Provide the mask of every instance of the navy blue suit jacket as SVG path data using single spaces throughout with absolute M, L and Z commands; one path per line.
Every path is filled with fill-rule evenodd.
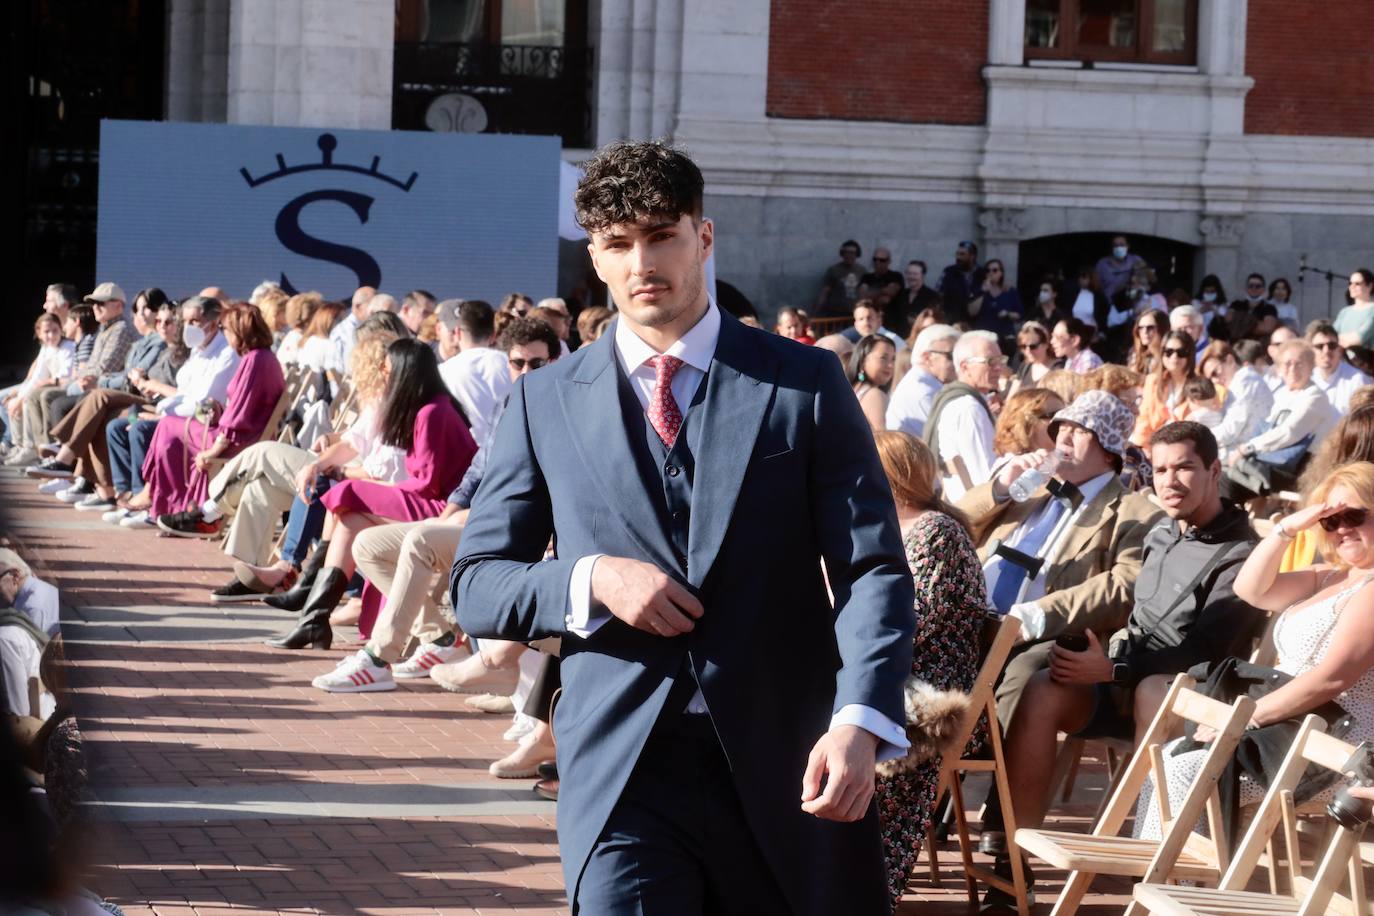
M 485 478 L 475 498 L 452 573 L 453 607 L 466 633 L 517 641 L 563 635 L 562 697 L 554 718 L 561 780 L 558 833 L 570 901 L 585 863 L 687 658 L 696 674 L 733 773 L 746 820 L 797 914 L 885 913 L 888 909 L 875 807 L 857 823 L 826 822 L 800 811 L 800 785 L 809 752 L 840 707 L 856 703 L 874 708 L 898 724 L 903 721 L 902 688 L 913 661 L 914 596 L 891 495 L 867 424 L 834 355 L 743 325 L 725 313 L 703 400 L 685 428 L 695 465 L 687 563 L 681 564 L 650 489 L 663 481 L 644 479 L 631 451 L 630 434 L 643 435 L 644 418 L 623 413 L 614 332 L 517 382 L 496 433 Z M 576 559 L 595 553 L 650 561 L 692 588 L 706 609 L 692 632 L 672 639 L 649 635 L 614 618 L 585 640 L 566 634 L 570 575 Z M 556 530 L 558 559 L 540 562 Z M 828 600 L 821 568 L 824 559 L 836 605 Z

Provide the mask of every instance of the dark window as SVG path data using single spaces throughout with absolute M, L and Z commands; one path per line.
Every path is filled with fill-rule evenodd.
M 1027 0 L 1025 27 L 1026 58 L 1184 65 L 1196 64 L 1197 0 Z

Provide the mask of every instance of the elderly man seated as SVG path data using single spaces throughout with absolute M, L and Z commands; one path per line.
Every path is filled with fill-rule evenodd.
M 968 489 L 988 481 L 995 458 L 994 444 L 995 419 L 987 397 L 997 391 L 1007 365 L 996 334 L 985 330 L 967 331 L 959 337 L 952 350 L 955 379 L 945 385 L 932 403 L 924 432 L 924 438 L 940 465 L 942 489 L 947 500 L 959 500 Z
M 27 563 L 13 549 L 0 547 L 0 683 L 7 706 L 3 712 L 5 716 L 46 720 L 53 712 L 55 705 L 53 696 L 42 688 L 39 676 L 40 658 L 49 641 L 58 631 L 56 589 L 34 577 Z
M 942 387 L 955 379 L 954 347 L 961 334 L 957 329 L 947 324 L 934 324 L 923 329 L 917 335 L 912 348 L 912 368 L 897 385 L 890 398 L 886 414 L 887 429 L 905 432 L 917 437 L 923 437 L 930 410 Z
M 1006 759 L 1018 827 L 1037 827 L 1042 823 L 1051 790 L 1052 766 L 1059 732 L 1092 738 L 1113 738 L 1131 741 L 1149 725 L 1163 694 L 1141 685 L 1147 678 L 1184 672 L 1196 664 L 1247 653 L 1262 615 L 1235 595 L 1233 582 L 1257 539 L 1244 510 L 1222 502 L 1219 489 L 1221 470 L 1216 441 L 1209 430 L 1197 422 L 1170 422 L 1154 434 L 1150 442 L 1154 489 L 1166 514 L 1147 534 L 1132 609 L 1125 625 L 1089 627 L 1074 646 L 1068 639 L 1050 648 L 1049 667 L 1032 675 L 1006 736 Z
M 1324 391 L 1312 379 L 1315 366 L 1315 352 L 1307 340 L 1293 339 L 1279 346 L 1275 366 L 1284 383 L 1274 394 L 1273 406 L 1260 433 L 1227 454 L 1222 497 L 1235 502 L 1244 502 L 1259 496 L 1294 486 L 1314 444 L 1322 440 L 1340 418 Z

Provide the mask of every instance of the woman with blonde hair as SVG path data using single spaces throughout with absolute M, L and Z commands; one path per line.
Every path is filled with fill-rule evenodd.
M 1141 409 L 1143 396 L 1142 389 L 1146 379 L 1139 373 L 1121 365 L 1108 363 L 1084 375 L 1079 388 L 1079 393 L 1091 390 L 1100 390 L 1111 394 L 1119 399 L 1134 413 L 1138 415 Z
M 999 415 L 995 428 L 994 449 L 999 458 L 991 473 L 995 476 L 1002 461 L 1008 458 L 1042 449 L 1049 450 L 1055 447 L 1054 439 L 1048 435 L 1048 425 L 1055 413 L 1065 408 L 1065 402 L 1052 390 L 1041 388 L 1025 388 L 1010 396 Z
M 1037 387 L 1050 390 L 1057 394 L 1065 404 L 1071 404 L 1080 391 L 1083 377 L 1066 369 L 1054 369 L 1042 377 Z
M 1322 716 L 1341 739 L 1355 745 L 1374 738 L 1374 587 L 1374 473 L 1374 463 L 1359 460 L 1333 469 L 1314 489 L 1306 506 L 1276 523 L 1272 532 L 1258 543 L 1235 578 L 1235 596 L 1260 610 L 1281 613 L 1271 632 L 1278 661 L 1270 690 L 1258 698 L 1245 738 L 1251 748 L 1288 747 L 1301 719 L 1312 712 Z M 1175 743 L 1163 749 L 1170 799 L 1176 806 L 1200 772 L 1206 748 L 1179 751 Z M 1233 809 L 1259 801 L 1272 774 L 1263 767 L 1268 756 L 1254 753 L 1250 764 L 1242 764 Z M 1303 532 L 1313 532 L 1328 561 L 1299 571 L 1281 572 L 1281 561 L 1290 543 Z M 1142 836 L 1159 836 L 1159 811 L 1148 791 L 1141 795 Z M 1312 786 L 1317 801 L 1329 799 L 1336 785 Z M 1195 738 L 1204 745 L 1215 736 L 1201 729 Z
M 306 337 L 306 329 L 315 313 L 324 302 L 322 294 L 312 291 L 291 296 L 284 305 L 284 313 L 287 330 L 276 349 L 278 359 L 284 367 L 298 361 L 300 349 Z
M 1015 375 L 1011 391 L 1038 386 L 1041 381 L 1054 369 L 1055 357 L 1050 346 L 1050 330 L 1037 321 L 1031 320 L 1025 322 L 1017 333 L 1018 348 L 1022 357 L 1022 363 Z
M 922 441 L 899 431 L 881 431 L 874 435 L 879 457 L 892 489 L 907 558 L 915 586 L 915 653 L 905 695 L 908 714 L 917 706 L 946 722 L 962 715 L 979 666 L 979 636 L 987 602 L 982 569 L 963 516 L 937 495 L 938 471 L 934 455 Z M 899 901 L 923 843 L 933 815 L 942 752 L 958 753 L 961 748 L 941 748 L 938 741 L 908 725 L 912 746 L 905 758 L 880 764 L 875 798 L 879 814 L 891 901 Z M 981 744 L 981 733 L 972 744 Z
M 1156 309 L 1150 309 L 1140 314 L 1133 327 L 1131 351 L 1127 359 L 1127 367 L 1143 375 L 1148 375 L 1161 367 L 1161 352 L 1164 336 L 1170 326 L 1166 313 Z
M 266 291 L 259 299 L 256 305 L 273 334 L 274 344 L 274 351 L 279 346 L 288 329 L 285 306 L 290 296 L 279 288 L 273 288 Z

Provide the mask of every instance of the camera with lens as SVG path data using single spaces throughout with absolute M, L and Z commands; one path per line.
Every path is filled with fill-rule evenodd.
M 1350 796 L 1349 786 L 1374 787 L 1374 749 L 1368 741 L 1360 744 L 1342 769 L 1353 777 L 1349 783 L 1341 787 L 1327 807 L 1327 814 L 1345 829 L 1358 830 L 1369 821 L 1374 810 L 1374 801 Z

